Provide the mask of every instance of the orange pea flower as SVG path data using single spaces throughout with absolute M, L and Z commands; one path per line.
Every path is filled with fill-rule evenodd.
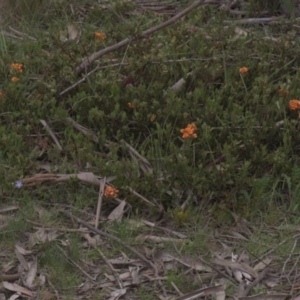
M 128 107 L 132 109 L 136 108 L 135 107 L 131 102 L 128 102 Z
M 97 39 L 104 40 L 106 38 L 104 34 L 100 32 L 95 32 L 95 36 Z
M 130 109 L 137 109 L 141 106 L 137 105 L 136 105 L 130 102 L 127 103 L 127 104 Z
M 180 131 L 182 134 L 182 138 L 184 139 L 191 138 L 195 138 L 193 139 L 197 138 L 197 134 L 195 132 L 197 129 L 196 125 L 194 124 L 196 123 L 190 123 L 192 124 L 188 124 L 186 128 L 181 129 Z
M 282 95 L 283 97 L 287 97 L 288 93 L 288 91 L 287 91 L 281 87 L 278 89 L 278 93 Z
M 118 194 L 119 191 L 115 188 L 111 186 L 106 186 L 104 194 L 107 198 L 115 198 Z
M 23 73 L 23 64 L 17 63 L 13 63 L 10 65 L 11 67 L 12 68 L 20 73 Z
M 19 78 L 14 76 L 14 77 L 11 78 L 11 81 L 15 83 L 19 81 L 20 79 Z
M 240 75 L 241 74 L 245 74 L 248 73 L 249 69 L 250 68 L 245 67 L 241 67 L 239 70 Z
M 156 115 L 154 114 L 150 117 L 150 121 L 153 122 L 155 121 L 156 117 Z
M 290 110 L 295 110 L 300 109 L 300 101 L 296 99 L 291 100 L 289 102 L 289 106 Z

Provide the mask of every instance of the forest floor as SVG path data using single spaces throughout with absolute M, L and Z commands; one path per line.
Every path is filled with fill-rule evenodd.
M 3 21 L 0 36 L 0 299 L 141 299 L 182 300 L 207 298 L 224 299 L 298 299 L 300 292 L 299 199 L 300 195 L 299 130 L 300 104 L 299 96 L 300 34 L 300 21 L 291 8 L 282 9 L 274 5 L 261 7 L 260 1 L 159 1 L 57 1 L 39 6 L 32 0 L 23 3 Z

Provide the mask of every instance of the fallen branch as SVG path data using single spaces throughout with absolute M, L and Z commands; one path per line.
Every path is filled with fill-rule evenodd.
M 72 259 L 70 257 L 61 247 L 57 245 L 57 247 L 62 253 L 64 255 L 68 262 L 74 266 L 82 273 L 88 278 L 92 281 L 95 282 L 96 280 L 96 276 L 95 278 L 90 275 L 78 264 Z
M 168 20 L 168 21 L 162 23 L 149 29 L 144 31 L 139 35 L 136 37 L 131 37 L 123 40 L 113 45 L 94 53 L 89 57 L 83 60 L 83 61 L 76 69 L 76 73 L 79 74 L 83 72 L 85 70 L 97 59 L 108 53 L 120 48 L 139 38 L 145 37 L 150 35 L 155 32 L 164 28 L 176 22 L 176 21 L 184 16 L 197 7 L 202 4 L 212 3 L 212 1 L 206 0 L 197 0 L 187 8 Z
M 14 281 L 19 279 L 19 274 L 0 274 L 0 282 L 3 281 Z
M 64 90 L 59 93 L 59 96 L 62 96 L 78 86 L 80 84 L 83 82 L 85 82 L 88 77 L 97 71 L 103 69 L 110 67 L 114 67 L 119 66 L 126 65 L 129 63 L 116 63 L 116 64 L 101 66 L 98 65 L 98 66 L 93 69 L 93 70 L 88 73 L 82 78 L 78 81 Z
M 108 267 L 112 273 L 115 278 L 115 279 L 118 284 L 120 289 L 124 288 L 123 282 L 122 282 L 120 277 L 118 273 L 116 271 L 112 265 L 102 252 L 98 247 L 97 250 L 100 255 L 102 259 Z
M 95 226 L 96 230 L 98 228 L 100 215 L 102 204 L 102 200 L 105 189 L 106 179 L 106 177 L 100 179 L 99 187 L 98 200 L 96 213 Z
M 275 17 L 257 18 L 247 18 L 239 20 L 232 20 L 234 21 L 228 20 L 224 21 L 224 23 L 244 24 L 251 25 L 262 24 L 266 24 L 271 22 L 275 22 L 280 20 L 283 19 L 283 16 L 278 16 L 280 17 Z

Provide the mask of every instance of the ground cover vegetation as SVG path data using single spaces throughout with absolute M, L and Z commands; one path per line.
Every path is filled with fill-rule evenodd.
M 43 2 L 23 0 L 18 4 L 0 2 L 3 11 L 0 38 L 0 205 L 0 253 L 4 260 L 0 267 L 0 295 L 7 299 L 14 293 L 43 299 L 117 299 L 123 296 L 132 299 L 191 299 L 196 296 L 214 295 L 218 298 L 264 294 L 269 291 L 285 293 L 282 297 L 295 296 L 299 288 L 297 230 L 300 191 L 299 136 L 300 103 L 299 86 L 299 34 L 298 5 L 295 1 L 229 1 L 203 2 L 174 22 L 156 30 L 146 31 L 171 19 L 191 4 L 187 0 L 162 4 L 139 1 L 61 1 Z

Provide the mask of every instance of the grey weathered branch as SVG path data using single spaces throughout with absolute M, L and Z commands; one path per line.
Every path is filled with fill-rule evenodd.
M 108 53 L 120 48 L 128 44 L 134 40 L 148 36 L 155 32 L 164 28 L 174 23 L 179 19 L 181 18 L 200 5 L 203 4 L 214 3 L 210 0 L 197 0 L 192 4 L 184 10 L 179 13 L 167 21 L 155 26 L 148 29 L 144 31 L 139 35 L 137 37 L 133 37 L 127 38 L 113 45 L 94 53 L 89 57 L 84 59 L 82 63 L 76 68 L 76 73 L 79 74 L 81 73 L 88 68 L 90 64 L 94 62 L 97 59 Z

